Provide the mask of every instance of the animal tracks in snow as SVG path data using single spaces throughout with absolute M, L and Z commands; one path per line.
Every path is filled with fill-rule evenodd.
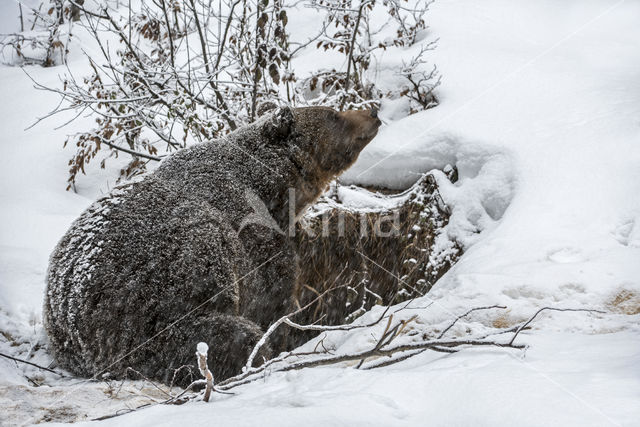
M 564 264 L 567 263 L 573 263 L 582 262 L 587 259 L 582 253 L 579 249 L 568 247 L 553 250 L 548 253 L 547 258 L 551 261 Z
M 622 221 L 616 226 L 612 232 L 613 237 L 622 245 L 631 247 L 640 248 L 640 228 L 638 225 L 638 221 L 636 218 L 632 218 Z

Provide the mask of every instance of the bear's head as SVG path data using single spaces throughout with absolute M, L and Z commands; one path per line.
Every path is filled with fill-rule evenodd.
M 313 156 L 319 167 L 334 176 L 341 173 L 353 164 L 362 150 L 376 135 L 381 124 L 376 111 L 354 110 L 339 112 L 331 108 L 322 107 L 299 108 L 294 110 L 296 130 L 304 135 L 306 139 L 313 139 L 316 143 L 311 147 Z
M 297 183 L 292 185 L 296 190 L 296 216 L 300 215 L 308 204 L 312 203 L 326 188 L 330 181 L 353 164 L 362 150 L 376 135 L 381 123 L 375 110 L 346 111 L 340 112 L 328 107 L 309 107 L 297 108 L 281 107 L 262 119 L 260 127 L 264 139 L 286 151 L 288 157 L 297 171 Z
M 354 163 L 362 150 L 376 135 L 381 124 L 376 110 L 352 110 L 340 112 L 328 107 L 309 107 L 297 108 L 281 107 L 274 112 L 266 129 L 269 139 L 277 139 L 289 142 L 294 150 L 301 150 L 303 155 L 313 162 L 317 171 L 333 177 L 341 173 Z

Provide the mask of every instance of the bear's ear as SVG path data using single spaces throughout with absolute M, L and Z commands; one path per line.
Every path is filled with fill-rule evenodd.
M 271 101 L 264 101 L 258 105 L 256 112 L 258 117 L 261 117 L 267 113 L 268 113 L 278 108 L 278 106 L 275 102 Z
M 276 142 L 284 140 L 292 133 L 294 125 L 294 117 L 292 109 L 288 106 L 284 106 L 276 109 L 266 120 L 263 133 L 268 140 L 272 142 Z

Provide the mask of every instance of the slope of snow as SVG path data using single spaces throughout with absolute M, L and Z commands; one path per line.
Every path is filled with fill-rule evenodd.
M 419 425 L 442 426 L 573 426 L 637 425 L 637 410 L 634 406 L 640 396 L 637 382 L 628 378 L 629 373 L 635 371 L 640 353 L 634 342 L 638 334 L 624 333 L 593 336 L 588 340 L 565 333 L 531 338 L 526 362 L 499 351 L 476 350 L 453 356 L 423 354 L 400 365 L 378 372 L 349 369 L 320 368 L 275 375 L 250 387 L 237 388 L 238 396 L 215 395 L 210 403 L 199 402 L 179 407 L 159 406 L 102 422 L 106 426 L 201 425 L 240 426 L 408 426 Z M 610 359 L 610 346 L 616 346 L 616 360 Z
M 112 425 L 164 425 L 208 423 L 223 425 L 559 425 L 637 425 L 640 418 L 640 314 L 640 32 L 637 25 L 640 3 L 622 0 L 508 1 L 439 0 L 429 14 L 429 37 L 439 37 L 439 47 L 429 57 L 443 73 L 439 107 L 398 121 L 390 121 L 342 179 L 346 183 L 375 184 L 400 189 L 409 187 L 420 173 L 456 163 L 461 179 L 454 185 L 440 177 L 442 196 L 452 207 L 453 215 L 447 232 L 465 244 L 465 255 L 416 307 L 436 301 L 429 309 L 415 310 L 421 330 L 440 327 L 472 306 L 505 304 L 507 311 L 480 313 L 451 331 L 455 334 L 519 322 L 543 306 L 597 308 L 607 313 L 545 313 L 520 340 L 531 346 L 526 352 L 498 349 L 473 349 L 450 355 L 425 353 L 391 367 L 368 371 L 336 366 L 275 375 L 235 389 L 236 396 L 216 395 L 212 403 L 198 402 L 176 407 L 158 406 L 103 422 Z M 53 99 L 40 95 L 36 107 L 21 70 L 0 68 L 4 98 L 0 111 L 5 130 L 0 135 L 2 181 L 0 187 L 0 319 L 15 335 L 37 334 L 46 257 L 69 223 L 87 206 L 113 171 L 85 180 L 79 195 L 63 192 L 67 154 L 59 148 L 65 132 L 42 127 L 23 133 L 33 114 L 41 114 Z M 381 328 L 327 334 L 324 343 L 338 353 L 371 348 Z M 12 370 L 21 369 L 0 359 L 2 385 L 27 383 Z M 312 67 L 317 58 L 309 53 L 300 68 Z M 53 82 L 55 75 L 42 73 Z
M 476 240 L 468 233 L 475 228 L 491 230 L 480 237 L 482 244 L 474 245 L 446 279 L 436 287 L 430 297 L 468 304 L 459 298 L 465 295 L 477 303 L 480 295 L 522 305 L 562 302 L 597 305 L 615 297 L 622 290 L 640 293 L 637 232 L 640 223 L 640 85 L 635 77 L 640 66 L 640 41 L 633 29 L 633 16 L 640 16 L 640 5 L 617 2 L 566 3 L 504 1 L 481 6 L 466 2 L 443 2 L 433 7 L 432 31 L 442 38 L 434 59 L 446 77 L 441 94 L 442 106 L 393 124 L 367 148 L 356 165 L 347 174 L 347 180 L 371 183 L 383 181 L 392 186 L 403 186 L 412 179 L 412 174 L 451 162 L 459 165 L 461 181 L 453 186 L 442 180 L 444 198 L 455 207 L 451 231 L 469 244 Z M 570 286 L 576 292 L 560 296 L 559 290 Z

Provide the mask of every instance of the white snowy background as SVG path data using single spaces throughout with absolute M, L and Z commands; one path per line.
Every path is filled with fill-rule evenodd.
M 266 379 L 234 389 L 235 396 L 215 394 L 212 403 L 195 402 L 180 406 L 156 406 L 102 422 L 106 425 L 149 425 L 296 426 L 300 425 L 567 426 L 640 425 L 640 77 L 640 2 L 619 0 L 437 0 L 428 15 L 428 40 L 439 39 L 437 49 L 428 55 L 444 75 L 437 108 L 395 121 L 393 104 L 382 110 L 386 125 L 341 181 L 406 188 L 423 172 L 456 163 L 461 179 L 453 185 L 440 175 L 441 192 L 454 213 L 446 232 L 465 244 L 465 254 L 424 299 L 412 303 L 421 309 L 413 310 L 423 331 L 446 323 L 473 306 L 500 304 L 508 306 L 506 312 L 484 312 L 460 324 L 459 333 L 521 322 L 542 306 L 599 309 L 605 314 L 547 312 L 539 317 L 533 329 L 520 335 L 517 341 L 530 345 L 526 352 L 504 349 L 471 349 L 450 355 L 427 352 L 393 366 L 375 370 L 358 370 L 343 365 L 269 375 Z M 67 161 L 72 152 L 60 148 L 66 134 L 82 128 L 83 122 L 57 130 L 58 122 L 46 122 L 26 131 L 33 120 L 55 106 L 56 96 L 36 91 L 20 68 L 0 66 L 0 352 L 17 355 L 37 353 L 43 362 L 49 359 L 34 343 L 42 342 L 41 309 L 48 255 L 74 218 L 113 183 L 119 167 L 114 162 L 104 171 L 94 168 L 79 180 L 78 193 L 65 192 Z M 78 380 L 62 381 L 35 388 L 22 374 L 38 371 L 0 357 L 0 425 L 46 421 L 46 408 L 91 415 L 112 413 L 128 404 L 109 399 L 101 388 Z M 369 348 L 376 342 L 371 330 L 329 333 L 324 342 L 338 353 Z M 290 15 L 290 31 L 304 33 L 315 18 L 311 11 L 302 9 Z M 15 3 L 3 0 L 0 9 L 2 32 L 15 30 Z M 42 82 L 55 84 L 63 68 L 25 68 Z M 296 70 L 314 69 L 321 53 L 311 48 L 298 59 Z M 87 61 L 72 47 L 70 67 L 81 71 Z M 380 307 L 364 317 L 374 318 Z

